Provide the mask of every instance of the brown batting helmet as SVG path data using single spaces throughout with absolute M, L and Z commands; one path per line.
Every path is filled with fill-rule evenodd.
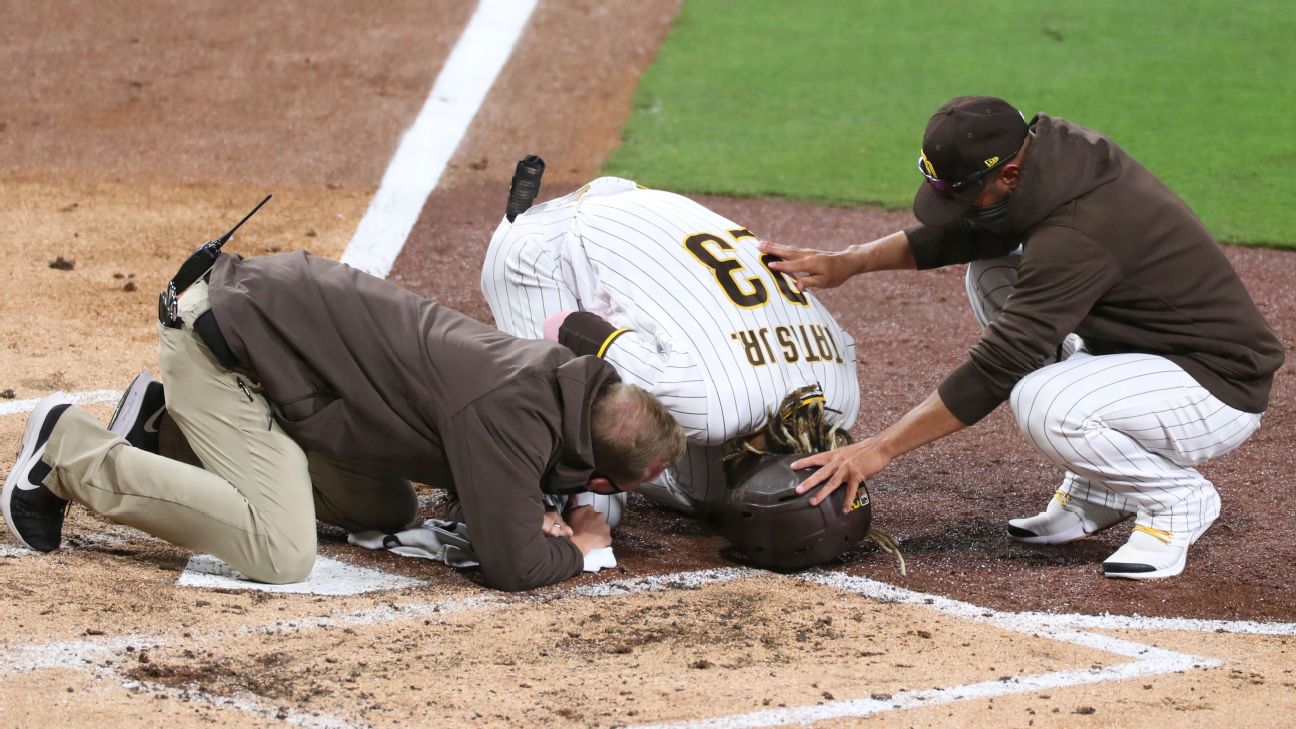
M 815 469 L 793 470 L 790 465 L 807 454 L 753 457 L 738 467 L 731 480 L 734 486 L 722 511 L 724 536 L 755 566 L 778 571 L 794 571 L 817 565 L 834 558 L 855 546 L 868 535 L 871 521 L 871 507 L 867 489 L 862 485 L 850 512 L 842 513 L 846 489 L 839 488 L 817 506 L 811 506 L 810 500 L 815 490 L 799 495 L 795 490 Z

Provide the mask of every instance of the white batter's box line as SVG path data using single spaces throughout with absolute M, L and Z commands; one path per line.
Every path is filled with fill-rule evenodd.
M 1055 621 L 1077 628 L 1107 630 L 1176 631 L 1184 632 L 1284 636 L 1296 636 L 1296 623 L 1217 620 L 1210 619 L 1172 618 L 1133 615 L 1127 616 L 1108 614 L 1095 616 L 1078 614 L 1064 615 L 1045 613 L 1021 613 L 1026 617 L 1045 623 Z
M 79 405 L 117 402 L 122 394 L 122 390 L 95 390 L 72 393 L 67 395 L 74 405 Z M 7 401 L 0 401 L 0 416 L 30 413 L 42 398 Z
M 340 612 L 315 618 L 281 621 L 268 625 L 246 628 L 240 633 L 274 634 L 295 632 L 314 629 L 366 626 L 406 620 L 423 619 L 466 612 L 486 611 L 521 604 L 549 602 L 576 597 L 596 598 L 626 595 L 642 592 L 678 589 L 695 589 L 707 585 L 766 574 L 760 571 L 741 568 L 720 568 L 631 578 L 574 587 L 556 587 L 550 590 L 528 594 L 508 595 L 497 593 L 486 593 L 464 597 L 456 597 L 428 603 L 392 603 L 362 610 Z M 223 636 L 219 634 L 207 634 L 202 639 L 214 639 Z
M 665 589 L 696 589 L 707 585 L 771 574 L 765 571 L 746 568 L 714 568 L 709 569 L 623 579 L 572 588 L 566 591 L 578 596 L 599 597 L 613 596 L 648 591 L 659 591 Z
M 811 722 L 1041 690 L 1062 688 L 1219 666 L 1220 662 L 1097 634 L 1071 630 L 1051 622 L 1056 616 L 1046 615 L 1050 624 L 1041 626 L 1037 614 L 1006 613 L 848 575 L 822 573 L 794 578 L 880 600 L 921 605 L 958 617 L 987 622 L 1012 630 L 1139 658 L 1132 662 L 1080 670 L 1062 671 L 911 692 L 889 700 L 859 699 L 660 725 L 672 727 L 756 727 Z M 770 574 L 762 571 L 742 568 L 720 568 L 632 578 L 570 588 L 559 587 L 537 594 L 510 596 L 487 593 L 430 603 L 390 604 L 385 607 L 246 628 L 235 633 L 283 633 L 322 627 L 375 624 L 576 597 L 605 598 L 651 591 L 696 589 L 706 585 Z M 9 648 L 0 659 L 0 674 L 53 667 L 79 668 L 101 676 L 107 672 L 106 659 L 120 654 L 130 645 L 153 647 L 169 642 L 163 636 L 130 636 L 90 640 L 60 641 Z M 352 729 L 360 726 L 335 717 L 305 712 L 284 713 L 255 699 L 232 699 L 148 684 L 151 689 L 202 700 L 216 707 L 228 706 L 242 711 L 319 729 Z M 229 631 L 214 631 L 187 639 L 197 643 L 229 637 Z
M 0 675 L 54 668 L 92 669 L 106 659 L 123 652 L 129 647 L 148 649 L 157 644 L 157 638 L 143 635 L 129 635 L 107 638 L 79 640 L 64 640 L 5 646 L 0 654 Z
M 399 604 L 393 603 L 380 607 L 339 613 L 323 617 L 283 621 L 233 631 L 233 635 L 290 633 L 312 629 L 374 625 L 391 622 L 490 610 L 519 604 L 548 602 L 574 597 L 599 598 L 620 596 L 652 591 L 696 589 L 708 585 L 765 574 L 754 569 L 722 568 L 631 578 L 571 588 L 558 588 L 537 594 L 508 596 L 495 593 L 458 597 L 430 603 Z M 83 640 L 54 641 L 5 647 L 0 655 L 0 675 L 50 668 L 82 669 L 98 677 L 121 675 L 104 667 L 111 658 L 120 658 L 130 646 L 140 650 L 150 650 L 174 641 L 166 636 L 130 635 Z M 294 724 L 320 729 L 349 729 L 362 726 L 324 715 L 296 712 L 281 717 L 279 710 L 249 698 L 233 699 L 141 682 L 151 692 L 202 700 L 216 707 L 227 706 L 270 718 L 279 718 Z M 202 644 L 231 637 L 231 631 L 219 630 L 190 634 L 185 643 Z
M 150 682 L 129 680 L 123 683 L 123 689 L 145 692 L 152 696 L 159 695 L 183 701 L 198 701 L 218 709 L 224 708 L 233 709 L 244 713 L 309 729 L 372 729 L 371 725 L 354 723 L 325 713 L 295 710 L 271 704 L 254 695 L 246 694 L 231 696 L 214 695 L 194 689 L 183 689 Z M 102 673 L 99 677 L 123 678 L 120 673 L 99 668 Z
M 493 592 L 422 603 L 390 603 L 377 607 L 340 612 L 318 617 L 284 620 L 260 626 L 249 626 L 233 631 L 233 635 L 262 634 L 284 634 L 323 628 L 361 627 L 470 612 L 481 612 L 520 604 L 549 602 L 576 597 L 594 598 L 613 597 L 643 592 L 679 589 L 689 590 L 712 584 L 747 578 L 770 573 L 742 568 L 720 568 L 631 578 L 529 594 L 509 595 Z M 125 649 L 127 645 L 151 644 L 160 645 L 169 641 L 165 636 L 141 636 L 126 638 L 108 638 L 90 641 L 59 641 L 21 646 L 0 657 L 0 673 L 22 670 L 26 667 L 81 667 L 94 662 L 83 657 L 100 658 Z M 187 641 L 201 644 L 230 637 L 232 631 L 193 632 Z
M 416 120 L 405 133 L 378 189 L 340 261 L 381 278 L 389 274 L 430 194 L 434 189 L 499 73 L 506 64 L 533 11 L 537 0 L 482 0 L 446 60 Z
M 1199 659 L 1172 653 L 1170 656 L 1136 661 L 1099 669 L 1062 671 L 902 693 L 886 700 L 868 699 L 841 700 L 808 706 L 766 710 L 701 720 L 692 720 L 660 724 L 637 725 L 634 729 L 742 729 L 812 723 L 834 719 L 857 718 L 891 711 L 911 709 L 1046 690 L 1052 690 L 1182 671 L 1195 667 L 1213 667 L 1218 661 L 1208 661 L 1209 666 L 1198 666 Z
M 1296 635 L 1296 623 L 1212 620 L 1139 616 L 1063 614 L 1038 612 L 1003 612 L 940 596 L 915 591 L 871 579 L 830 572 L 817 572 L 801 576 L 804 580 L 848 591 L 878 600 L 928 606 L 947 614 L 980 622 L 987 622 L 1018 632 L 1040 632 L 1072 629 L 1107 630 L 1180 631 L 1206 633 L 1232 633 L 1262 635 Z
M 902 710 L 1044 690 L 1061 689 L 1146 676 L 1218 667 L 1222 661 L 1167 650 L 1114 637 L 1072 629 L 1068 623 L 1039 618 L 1072 617 L 1002 612 L 947 598 L 922 593 L 869 579 L 836 573 L 819 572 L 801 576 L 797 579 L 882 601 L 926 607 L 951 616 L 1045 639 L 1057 640 L 1137 659 L 1120 664 L 1038 674 L 911 692 L 889 699 L 849 699 L 806 706 L 765 710 L 712 718 L 640 726 L 635 729 L 739 729 L 813 723 L 833 719 L 858 718 L 889 711 Z
M 0 675 L 46 669 L 82 669 L 96 679 L 121 684 L 126 690 L 140 690 L 181 700 L 200 701 L 216 708 L 231 708 L 268 719 L 276 719 L 312 729 L 362 729 L 368 725 L 358 725 L 324 714 L 286 710 L 250 696 L 222 697 L 191 689 L 182 689 L 129 678 L 108 662 L 114 658 L 121 659 L 123 655 L 135 656 L 142 652 L 153 650 L 163 644 L 155 636 L 132 635 L 96 640 L 73 640 L 31 644 L 5 648 L 0 658 Z

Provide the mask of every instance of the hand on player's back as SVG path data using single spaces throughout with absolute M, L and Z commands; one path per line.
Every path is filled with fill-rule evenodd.
M 775 255 L 784 260 L 769 263 L 771 269 L 796 276 L 797 286 L 802 290 L 809 288 L 835 288 L 856 273 L 852 262 L 849 257 L 850 251 L 836 252 L 822 251 L 779 244 L 763 241 L 758 245 L 762 252 Z

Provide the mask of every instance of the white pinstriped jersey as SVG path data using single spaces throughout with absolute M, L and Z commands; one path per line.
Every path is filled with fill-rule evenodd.
M 547 316 L 566 309 L 594 312 L 616 327 L 631 330 L 614 339 L 604 354 L 625 380 L 653 392 L 669 408 L 694 443 L 716 444 L 760 429 L 768 413 L 794 388 L 818 383 L 844 428 L 854 424 L 859 404 L 854 342 L 813 295 L 796 291 L 790 278 L 767 269 L 753 233 L 679 194 L 641 188 L 631 181 L 605 176 L 575 192 L 532 208 L 510 224 L 503 220 L 493 235 L 482 271 L 482 288 L 499 328 L 517 336 L 540 339 Z

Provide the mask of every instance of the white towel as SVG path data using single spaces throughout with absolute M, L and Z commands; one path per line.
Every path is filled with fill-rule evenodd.
M 593 573 L 605 568 L 613 568 L 617 566 L 617 562 L 611 546 L 607 547 L 594 549 L 584 556 L 584 571 Z

